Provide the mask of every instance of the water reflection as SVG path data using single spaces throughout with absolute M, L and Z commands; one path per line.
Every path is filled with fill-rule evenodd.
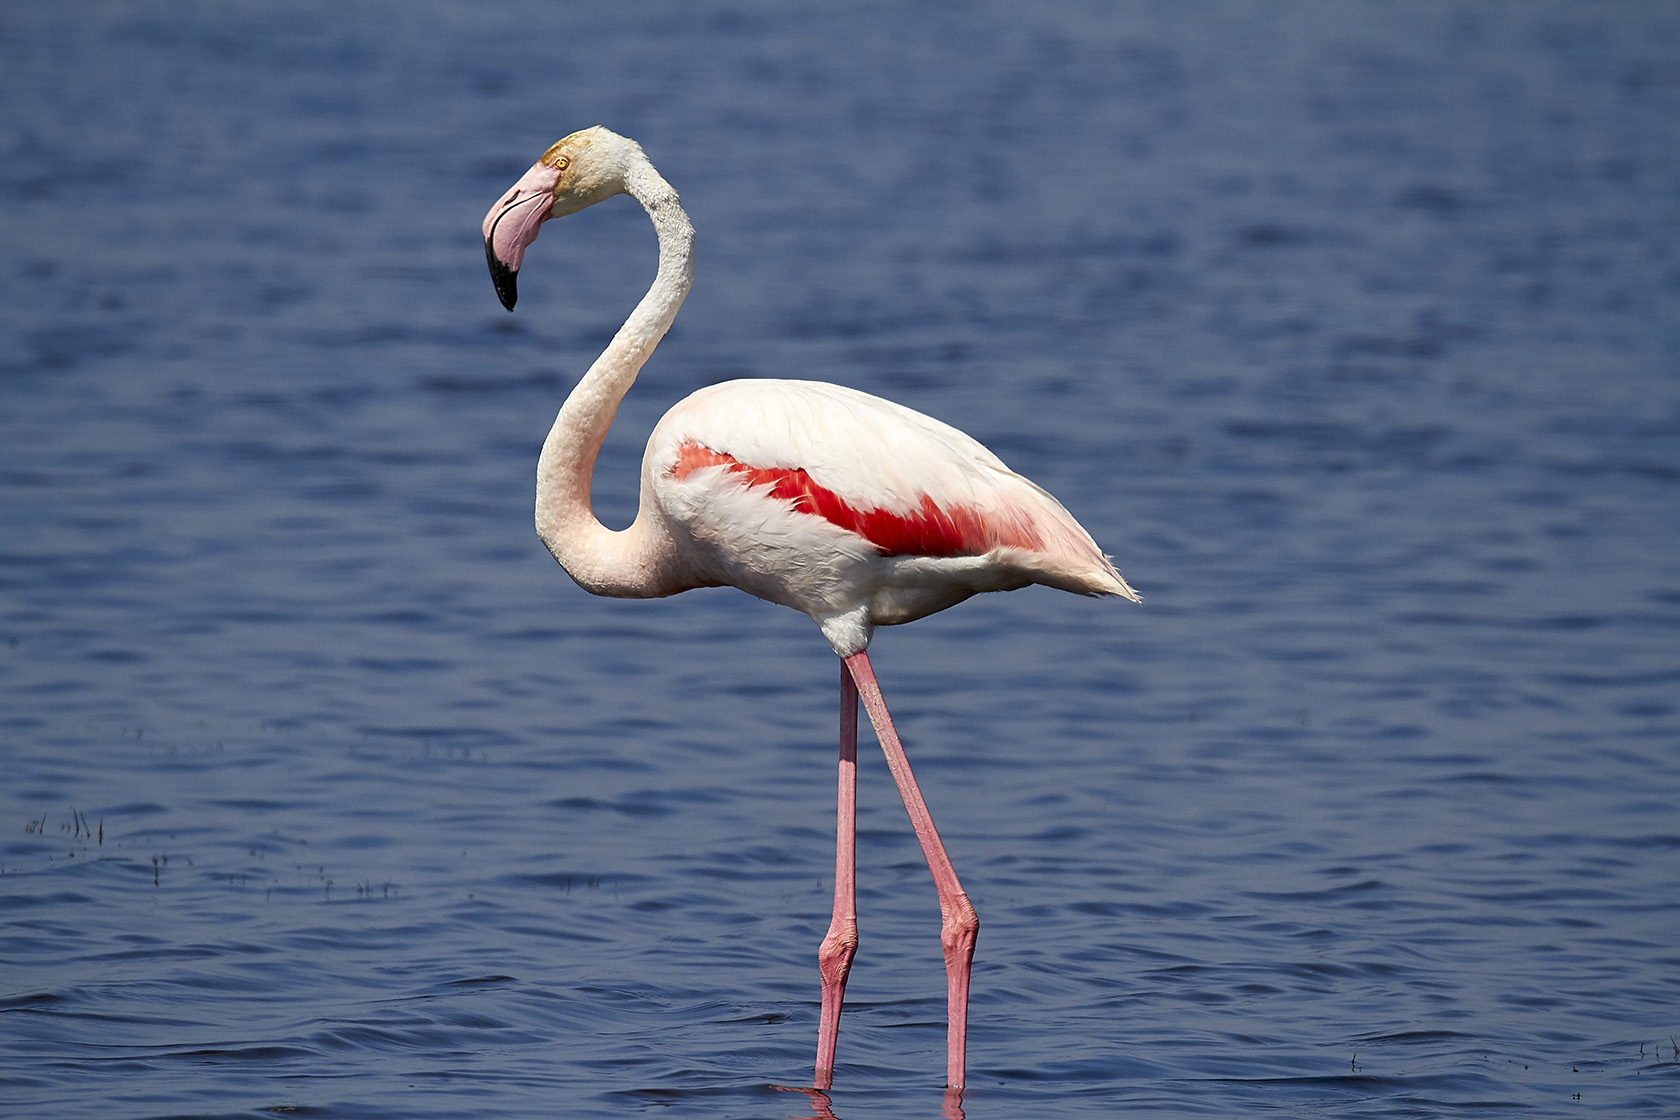
M 772 1087 L 780 1091 L 798 1093 L 805 1096 L 812 1109 L 811 1115 L 797 1120 L 841 1120 L 833 1110 L 829 1097 L 823 1090 L 812 1088 L 801 1088 L 777 1085 Z M 963 1090 L 948 1088 L 943 1093 L 940 1109 L 940 1120 L 966 1120 L 962 1106 Z

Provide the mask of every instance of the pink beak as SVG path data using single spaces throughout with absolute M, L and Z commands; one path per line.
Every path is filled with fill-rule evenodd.
M 559 172 L 539 162 L 529 169 L 521 178 L 487 213 L 482 226 L 487 260 L 498 297 L 506 309 L 512 310 L 517 299 L 516 276 L 526 248 L 537 238 L 542 222 L 548 219 Z

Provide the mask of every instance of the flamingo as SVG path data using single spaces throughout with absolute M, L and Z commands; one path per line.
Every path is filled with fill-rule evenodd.
M 542 448 L 537 468 L 536 527 L 542 542 L 578 585 L 592 594 L 630 598 L 663 597 L 696 587 L 731 586 L 809 615 L 842 661 L 834 914 L 818 953 L 821 993 L 815 1087 L 831 1087 L 844 989 L 858 942 L 855 902 L 856 733 L 859 699 L 867 712 L 932 874 L 941 911 L 948 1000 L 947 1087 L 959 1092 L 964 1082 L 969 984 L 978 920 L 935 828 L 892 721 L 866 651 L 876 626 L 911 622 L 980 593 L 1040 584 L 1088 596 L 1138 597 L 1077 521 L 1046 491 L 1012 471 L 979 442 L 950 426 L 893 402 L 837 385 L 799 380 L 744 379 L 703 387 L 670 409 L 655 426 L 643 456 L 638 514 L 627 530 L 609 530 L 595 517 L 589 498 L 594 465 L 618 406 L 671 324 L 693 281 L 693 229 L 675 192 L 633 141 L 597 125 L 559 140 L 490 208 L 482 227 L 489 270 L 502 305 L 515 308 L 517 270 L 542 224 L 626 192 L 645 208 L 658 236 L 658 267 L 649 289 L 564 402 Z

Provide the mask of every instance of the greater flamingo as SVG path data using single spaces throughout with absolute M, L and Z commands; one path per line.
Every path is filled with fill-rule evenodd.
M 857 702 L 862 699 L 934 879 L 942 914 L 942 943 L 948 978 L 948 1087 L 963 1086 L 969 977 L 978 922 L 927 811 L 865 652 L 876 626 L 911 622 L 977 594 L 1041 584 L 1089 596 L 1138 597 L 1078 523 L 1057 501 L 962 432 L 895 403 L 833 384 L 788 380 L 736 380 L 700 389 L 666 412 L 649 438 L 642 465 L 639 512 L 627 530 L 609 531 L 592 513 L 590 490 L 594 465 L 617 407 L 676 315 L 692 283 L 693 229 L 674 192 L 634 141 L 595 126 L 556 142 L 490 210 L 482 224 L 487 260 L 500 301 L 512 311 L 517 272 L 542 223 L 626 192 L 644 207 L 658 233 L 658 268 L 650 288 L 565 401 L 543 445 L 537 469 L 536 527 L 547 548 L 582 589 L 601 596 L 662 597 L 696 587 L 729 585 L 810 615 L 842 661 L 835 897 L 831 927 L 820 947 L 821 1005 L 814 1085 L 830 1086 L 844 989 L 858 941 L 854 888 Z

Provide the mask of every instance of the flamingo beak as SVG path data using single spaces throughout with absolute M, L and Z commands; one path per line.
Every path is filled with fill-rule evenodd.
M 543 221 L 550 217 L 554 190 L 559 178 L 559 171 L 538 162 L 487 212 L 482 228 L 487 262 L 498 297 L 505 308 L 511 311 L 517 301 L 516 279 L 525 249 L 536 239 Z

